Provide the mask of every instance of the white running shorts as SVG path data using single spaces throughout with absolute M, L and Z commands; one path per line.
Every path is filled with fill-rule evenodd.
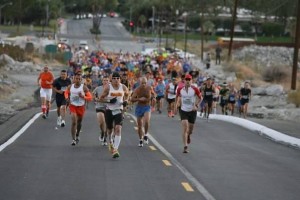
M 42 88 L 40 90 L 40 97 L 43 98 L 43 97 L 46 98 L 46 101 L 51 101 L 52 95 L 52 89 L 48 89 Z

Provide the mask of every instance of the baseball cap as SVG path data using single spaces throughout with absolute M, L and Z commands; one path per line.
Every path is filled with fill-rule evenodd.
M 113 72 L 112 77 L 120 77 L 120 74 L 117 72 Z
M 192 76 L 190 74 L 186 74 L 185 77 L 185 79 L 192 79 Z

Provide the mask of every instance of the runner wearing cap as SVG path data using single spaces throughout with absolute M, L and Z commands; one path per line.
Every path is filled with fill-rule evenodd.
M 179 112 L 180 114 L 181 122 L 183 129 L 182 135 L 184 148 L 183 153 L 187 153 L 189 152 L 188 148 L 188 144 L 190 144 L 191 140 L 190 136 L 193 132 L 194 124 L 196 120 L 198 106 L 202 99 L 201 93 L 197 87 L 191 85 L 192 76 L 190 74 L 186 74 L 185 79 L 185 83 L 184 87 L 178 88 L 177 93 L 176 107 L 180 107 Z

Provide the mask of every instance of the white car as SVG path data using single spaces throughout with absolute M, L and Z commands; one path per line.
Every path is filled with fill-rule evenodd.
M 79 47 L 80 47 L 85 50 L 88 50 L 89 49 L 88 44 L 89 43 L 85 40 L 81 40 L 79 43 Z
M 66 38 L 60 38 L 59 41 L 59 43 L 62 43 L 69 44 L 69 40 Z

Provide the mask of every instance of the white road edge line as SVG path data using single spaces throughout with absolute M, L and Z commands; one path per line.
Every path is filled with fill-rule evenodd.
M 26 131 L 30 126 L 30 125 L 34 123 L 34 121 L 40 117 L 41 113 L 36 113 L 34 117 L 29 120 L 21 129 L 8 140 L 4 143 L 1 145 L 0 146 L 0 152 L 5 149 L 5 148 L 11 144 Z
M 148 137 L 157 148 L 179 169 L 199 192 L 203 195 L 206 200 L 216 200 L 209 192 L 194 176 L 178 161 L 161 145 L 159 143 L 152 135 L 149 135 Z M 133 115 L 129 113 L 126 114 L 129 115 L 136 121 L 137 121 L 136 117 Z

